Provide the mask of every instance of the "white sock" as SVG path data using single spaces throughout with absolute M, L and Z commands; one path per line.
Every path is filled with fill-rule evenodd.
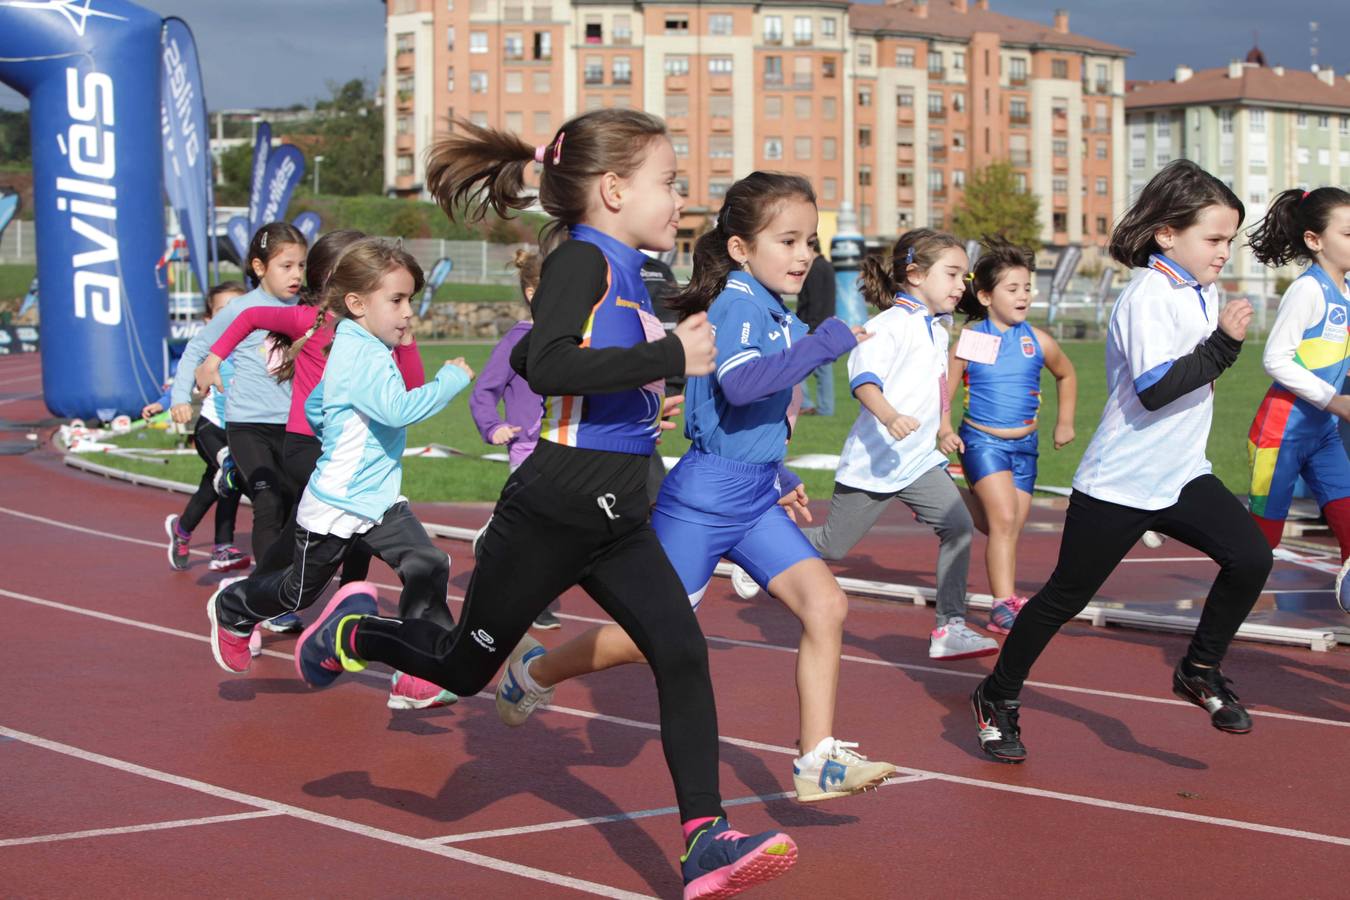
M 529 669 L 535 660 L 533 658 L 522 667 L 522 679 L 527 690 L 534 693 L 546 693 L 548 689 L 540 685 L 531 675 Z
M 804 766 L 816 763 L 823 763 L 828 756 L 828 752 L 834 741 L 833 736 L 828 736 L 823 739 L 811 750 L 795 761 Z

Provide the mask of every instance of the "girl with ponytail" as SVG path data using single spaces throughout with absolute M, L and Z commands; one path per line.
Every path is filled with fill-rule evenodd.
M 715 331 L 719 363 L 717 371 L 687 381 L 686 432 L 693 445 L 665 479 L 651 516 L 653 529 L 678 574 L 690 606 L 697 609 L 720 559 L 728 558 L 797 615 L 804 627 L 797 662 L 802 757 L 794 761 L 794 781 L 799 801 L 815 801 L 852 794 L 876 785 L 895 770 L 889 763 L 871 762 L 832 735 L 846 599 L 834 578 L 795 523 L 797 514 L 809 520 L 802 483 L 784 465 L 794 390 L 809 373 L 855 347 L 860 337 L 837 317 L 826 320 L 813 336 L 785 306 L 781 295 L 799 293 L 811 260 L 809 242 L 818 227 L 815 197 L 808 181 L 796 175 L 756 172 L 730 186 L 715 226 L 697 241 L 691 283 L 668 303 L 685 319 L 706 314 Z M 625 663 L 643 662 L 644 654 L 616 625 L 597 628 L 531 661 L 528 676 L 550 692 L 563 680 Z M 520 725 L 533 709 L 523 699 L 513 704 L 499 687 L 498 706 L 508 724 Z
M 449 217 L 473 220 L 526 208 L 534 199 L 524 188 L 527 166 L 540 164 L 538 201 L 554 219 L 541 243 L 566 238 L 546 255 L 533 305 L 534 326 L 512 351 L 511 364 L 544 400 L 537 448 L 508 478 L 479 548 L 460 623 L 451 630 L 423 620 L 377 617 L 374 590 L 355 592 L 330 605 L 297 646 L 297 669 L 315 687 L 376 660 L 461 695 L 478 693 L 506 662 L 498 704 L 544 705 L 551 695 L 529 676 L 528 666 L 544 649 L 525 633 L 536 616 L 569 587 L 580 584 L 624 630 L 652 665 L 658 689 L 662 737 L 683 823 L 686 897 L 703 896 L 734 883 L 742 888 L 779 875 L 795 862 L 796 845 L 782 832 L 746 836 L 728 829 L 718 787 L 718 732 L 705 643 L 677 575 L 648 522 L 647 471 L 657 436 L 680 400 L 662 396 L 666 376 L 710 374 L 716 354 L 706 314 L 689 315 L 669 336 L 656 318 L 640 273 L 645 249 L 663 251 L 673 247 L 683 206 L 673 146 L 660 119 L 632 109 L 603 109 L 570 119 L 544 147 L 531 147 L 514 134 L 462 122 L 429 153 L 427 186 Z
M 1250 248 L 1261 263 L 1276 267 L 1299 261 L 1309 266 L 1284 293 L 1263 353 L 1263 365 L 1273 382 L 1257 412 L 1248 436 L 1251 466 L 1250 511 L 1272 548 L 1279 545 L 1296 481 L 1301 475 L 1312 489 L 1321 511 L 1338 539 L 1343 563 L 1350 559 L 1350 463 L 1338 433 L 1338 420 L 1350 420 L 1350 396 L 1342 392 L 1350 362 L 1350 288 L 1345 277 L 1350 269 L 1350 192 L 1330 186 L 1309 191 L 1290 189 L 1277 195 L 1250 238 Z M 1337 580 L 1337 596 L 1342 608 L 1350 612 L 1350 600 L 1339 592 L 1345 586 L 1345 567 Z

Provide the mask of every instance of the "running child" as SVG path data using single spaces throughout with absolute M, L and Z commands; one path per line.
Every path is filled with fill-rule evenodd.
M 809 519 L 802 483 L 784 465 L 793 388 L 813 371 L 855 347 L 860 337 L 838 318 L 826 318 L 813 334 L 784 306 L 781 295 L 798 293 L 810 264 L 809 239 L 816 233 L 817 211 L 811 183 L 800 176 L 755 172 L 729 187 L 715 228 L 700 238 L 695 248 L 693 280 L 669 305 L 684 317 L 705 313 L 716 337 L 720 363 L 715 373 L 690 379 L 686 386 L 686 434 L 692 445 L 666 478 L 652 513 L 652 527 L 681 580 L 691 606 L 696 610 L 722 557 L 741 567 L 799 618 L 804 628 L 797 659 L 801 755 L 792 765 L 798 800 L 813 801 L 848 795 L 877 785 L 896 770 L 888 763 L 870 762 L 832 734 L 847 598 L 784 507 Z M 508 725 L 521 725 L 536 708 L 547 703 L 562 680 L 645 659 L 636 645 L 617 625 L 605 625 L 546 653 L 537 643 L 512 659 L 497 689 L 497 709 Z
M 650 663 L 658 690 L 662 739 L 683 822 L 685 898 L 728 895 L 781 874 L 796 861 L 796 845 L 782 832 L 748 836 L 729 830 L 718 789 L 718 735 L 706 646 L 683 587 L 648 522 L 647 471 L 663 414 L 662 378 L 711 373 L 716 352 L 705 314 L 689 317 L 668 337 L 655 318 L 640 273 L 645 258 L 640 249 L 672 248 L 682 207 L 674 149 L 661 120 L 639 111 L 613 108 L 589 112 L 566 122 L 546 147 L 532 148 L 514 135 L 462 122 L 431 151 L 427 184 L 443 208 L 453 216 L 467 203 L 470 217 L 527 207 L 524 173 L 530 161 L 542 162 L 538 200 L 571 236 L 544 261 L 532 332 L 516 346 L 511 362 L 546 403 L 536 450 L 508 478 L 480 548 L 458 627 L 449 631 L 430 622 L 377 617 L 372 588 L 350 585 L 339 591 L 297 646 L 297 666 L 307 683 L 326 686 L 342 673 L 378 660 L 462 695 L 478 693 L 504 664 L 512 646 L 518 659 L 530 645 L 520 643 L 535 616 L 563 591 L 578 584 L 631 636 Z
M 1028 517 L 1037 470 L 1041 369 L 1048 368 L 1056 380 L 1058 399 L 1053 441 L 1056 451 L 1073 440 L 1077 382 L 1074 367 L 1052 336 L 1026 322 L 1031 302 L 1034 256 L 1028 251 L 997 239 L 987 244 L 975 265 L 957 309 L 966 316 L 966 325 L 949 358 L 949 399 L 953 399 L 963 383 L 966 390 L 965 412 L 958 432 L 951 431 L 949 414 L 938 432 L 939 449 L 944 453 L 959 452 L 966 480 L 973 492 L 972 511 L 976 527 L 987 534 L 986 567 L 994 601 L 986 629 L 1005 635 L 1026 598 L 1016 595 L 1016 556 L 1018 539 Z
M 864 260 L 861 273 L 862 295 L 881 312 L 865 324 L 873 338 L 860 345 L 848 358 L 850 389 L 863 406 L 842 448 L 828 519 L 824 525 L 804 532 L 824 559 L 841 560 L 869 530 L 894 498 L 903 501 L 922 523 L 933 528 L 940 540 L 936 577 L 936 626 L 930 634 L 929 658 L 954 661 L 997 653 L 997 643 L 966 626 L 966 595 L 973 522 L 962 496 L 946 470 L 948 460 L 935 444 L 943 422 L 949 334 L 936 318 L 950 314 L 964 293 L 968 259 L 961 241 L 949 234 L 925 228 L 909 231 L 895 245 L 889 267 L 873 256 Z
M 266 341 L 264 333 L 254 333 L 240 344 L 233 356 L 236 374 L 226 397 L 226 428 L 231 454 L 244 478 L 244 490 L 253 503 L 252 547 L 254 559 L 261 559 L 282 531 L 294 499 L 287 489 L 282 462 L 282 446 L 291 397 L 290 383 L 278 383 L 272 375 L 285 356 Z M 191 418 L 190 401 L 195 369 L 238 315 L 255 306 L 292 307 L 303 282 L 307 244 L 301 232 L 287 223 L 275 222 L 263 226 L 252 239 L 247 257 L 248 278 L 254 289 L 233 303 L 190 340 L 179 363 L 173 387 L 171 415 L 176 422 L 185 423 Z
M 181 514 L 168 516 L 164 525 L 168 539 L 168 557 L 171 568 L 182 571 L 188 569 L 191 533 L 215 503 L 215 542 L 209 568 L 213 571 L 229 571 L 246 568 L 251 564 L 251 558 L 234 546 L 235 521 L 239 504 L 239 475 L 229 452 L 225 428 L 224 386 L 232 377 L 232 367 L 223 372 L 220 386 L 213 385 L 205 394 L 193 433 L 193 446 L 206 465 L 198 487 Z M 235 299 L 248 292 L 241 282 L 227 281 L 208 290 L 204 320 L 208 322 Z M 172 390 L 158 401 L 147 405 L 142 411 L 142 417 L 147 419 L 161 412 L 172 403 Z
M 317 599 L 353 545 L 360 542 L 396 571 L 404 584 L 399 609 L 433 619 L 427 611 L 445 605 L 449 573 L 448 556 L 435 546 L 401 494 L 401 454 L 406 444 L 406 428 L 439 412 L 469 381 L 472 374 L 461 358 L 448 362 L 431 382 L 409 391 L 391 353 L 410 328 L 412 298 L 423 286 L 422 270 L 407 252 L 376 239 L 364 239 L 349 246 L 337 260 L 324 292 L 326 311 L 337 323 L 328 363 L 306 406 L 322 442 L 322 454 L 300 500 L 293 563 L 281 571 L 254 576 L 218 591 L 208 604 L 214 656 L 226 671 L 243 672 L 249 668 L 248 639 L 257 623 L 283 612 L 297 612 Z
M 1350 396 L 1342 393 L 1350 361 L 1350 287 L 1345 276 L 1350 268 L 1350 192 L 1326 186 L 1309 192 L 1291 188 L 1276 196 L 1249 241 L 1256 259 L 1275 268 L 1298 260 L 1309 264 L 1308 269 L 1285 290 L 1263 354 L 1264 369 L 1274 380 L 1252 422 L 1248 444 L 1252 475 L 1249 501 L 1251 513 L 1272 548 L 1279 546 L 1295 483 L 1301 475 L 1312 490 L 1323 515 L 1338 540 L 1343 563 L 1350 559 L 1350 461 L 1338 432 L 1338 419 L 1350 420 Z M 1350 611 L 1350 603 L 1340 595 L 1345 571 L 1337 578 L 1337 597 L 1343 610 Z
M 1108 248 L 1113 260 L 1133 267 L 1133 275 L 1114 305 L 1106 340 L 1107 399 L 1100 423 L 1078 467 L 1064 525 L 1058 563 L 1047 584 L 1021 609 L 991 674 L 978 685 L 971 697 L 981 748 L 995 761 L 1020 764 L 1027 754 L 1020 737 L 1020 691 L 1038 657 L 1061 626 L 1085 608 L 1097 590 L 1148 528 L 1200 550 L 1220 565 L 1190 645 L 1173 674 L 1173 693 L 1207 711 L 1215 728 L 1235 735 L 1250 732 L 1252 722 L 1219 667 L 1230 643 L 1258 597 L 1272 564 L 1271 550 L 1253 520 L 1212 471 L 1205 450 L 1213 414 L 1213 382 L 1236 361 L 1253 312 L 1247 300 L 1231 301 L 1220 310 L 1216 285 L 1244 216 L 1243 204 L 1225 184 L 1190 161 L 1178 159 L 1156 174 L 1115 228 Z
M 516 323 L 494 348 L 475 383 L 469 399 L 470 411 L 484 441 L 495 446 L 507 445 L 510 471 L 514 472 L 534 449 L 538 441 L 544 400 L 531 390 L 525 378 L 514 371 L 509 364 L 512 350 L 531 329 L 534 321 L 527 319 Z M 538 288 L 541 269 L 540 255 L 522 249 L 517 251 L 513 264 L 518 268 L 520 288 L 527 304 L 531 303 Z M 536 617 L 532 627 L 542 630 L 560 629 L 561 622 L 554 613 L 556 601 Z M 475 552 L 482 535 L 488 529 L 486 524 L 474 538 Z M 504 402 L 505 416 L 499 409 Z

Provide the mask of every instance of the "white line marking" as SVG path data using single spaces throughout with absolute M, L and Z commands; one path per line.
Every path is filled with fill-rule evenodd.
M 100 754 L 0 725 L 0 735 L 44 749 L 120 771 L 264 810 L 287 815 L 311 823 L 435 855 L 499 872 L 612 898 L 642 898 L 646 896 L 605 885 L 574 878 L 562 874 L 504 861 L 480 854 L 443 845 L 251 795 Z
M 0 400 L 0 405 L 5 405 L 7 404 L 21 401 L 34 399 L 42 396 L 41 392 L 16 396 L 8 399 Z
M 515 836 L 580 827 L 626 821 L 679 813 L 678 807 L 673 806 L 638 811 L 585 818 L 576 818 L 532 825 L 458 834 L 428 839 L 441 844 L 455 844 L 476 840 Z M 763 803 L 796 797 L 796 790 L 770 794 L 745 797 L 721 802 L 724 808 Z M 929 780 L 928 776 L 906 776 L 898 778 L 890 778 L 883 782 L 883 786 L 898 785 Z
M 1018 793 L 1097 807 L 1184 820 L 1350 846 L 1350 838 L 1346 838 L 1236 820 L 1202 816 L 1162 808 L 1123 803 L 1084 795 L 1071 794 L 1036 788 L 1029 788 L 905 767 L 897 767 L 897 772 L 906 775 L 914 775 L 971 786 Z M 0 595 L 36 603 L 54 608 L 92 615 L 93 617 L 167 634 L 189 637 L 199 641 L 207 641 L 205 636 L 187 634 L 176 630 L 101 613 L 0 589 Z M 626 726 L 659 733 L 659 724 L 553 705 L 543 711 Z M 719 740 L 734 746 L 795 757 L 797 752 L 795 748 L 721 735 Z M 292 807 L 260 800 L 255 805 L 271 808 L 283 809 L 289 813 Z M 9 736 L 23 741 L 25 734 L 0 727 L 0 736 Z M 483 692 L 472 698 L 485 701 L 496 699 L 491 692 Z M 218 788 L 227 799 L 248 796 Z M 289 659 L 293 655 L 264 650 L 265 655 Z M 355 828 L 365 828 L 345 821 L 333 819 Z M 181 781 L 202 784 L 186 778 Z M 180 777 L 165 775 L 166 779 Z M 1121 695 L 1128 699 L 1135 699 L 1127 695 Z M 307 815 L 320 816 L 316 812 Z
M 1187 702 L 1175 699 L 1087 688 L 1048 682 L 1027 681 L 1025 685 L 1042 689 L 1091 696 L 1173 706 L 1190 706 Z M 149 541 L 76 525 L 0 506 L 0 512 L 58 527 L 162 550 L 165 545 L 163 541 Z M 860 664 L 970 679 L 982 679 L 985 674 L 843 654 L 841 660 Z M 1249 713 L 1254 716 L 1318 725 L 1350 728 L 1350 721 L 1342 721 L 1263 710 L 1249 709 Z M 125 624 L 141 624 L 134 621 L 77 607 L 0 590 L 0 594 Z M 704 633 L 709 642 L 796 654 L 798 648 L 722 637 Z M 599 625 L 610 624 L 611 620 L 563 613 L 559 613 L 559 618 Z M 204 641 L 207 637 L 168 629 L 146 623 L 145 627 Z M 395 592 L 401 591 L 401 586 L 377 583 L 378 587 Z M 264 651 L 268 655 L 291 659 L 293 655 Z M 449 595 L 449 601 L 463 603 L 463 596 Z M 205 550 L 191 550 L 194 555 L 210 556 Z
M 115 827 L 11 839 L 0 840 L 0 848 L 6 847 L 55 842 L 94 837 L 129 834 L 240 821 L 282 815 L 281 811 L 267 810 L 251 812 L 153 823 L 133 826 Z
M 41 377 L 40 373 L 36 373 L 7 379 L 0 381 L 0 385 L 7 385 L 22 381 L 26 381 L 40 378 Z

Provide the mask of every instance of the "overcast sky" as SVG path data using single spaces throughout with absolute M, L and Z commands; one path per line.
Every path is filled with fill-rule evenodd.
M 201 53 L 207 100 L 211 109 L 306 104 L 327 96 L 326 83 L 354 78 L 377 80 L 383 68 L 385 4 L 377 0 L 141 0 L 143 5 L 165 15 L 179 16 L 191 24 Z M 1244 56 L 1253 43 L 1253 29 L 1259 30 L 1259 41 L 1270 63 L 1305 68 L 1311 63 L 1309 21 L 1319 21 L 1319 60 L 1344 74 L 1350 67 L 1350 2 L 1340 0 L 1138 0 L 1125 4 L 1117 0 L 991 0 L 991 7 L 1006 14 L 1049 23 L 1057 6 L 1069 9 L 1072 31 L 1133 49 L 1135 55 L 1127 63 L 1128 78 L 1169 78 L 1178 62 L 1200 69 L 1223 65 L 1231 58 Z M 11 90 L 0 85 L 0 107 L 21 108 L 27 101 Z M 0 56 L 15 52 L 0 35 Z

